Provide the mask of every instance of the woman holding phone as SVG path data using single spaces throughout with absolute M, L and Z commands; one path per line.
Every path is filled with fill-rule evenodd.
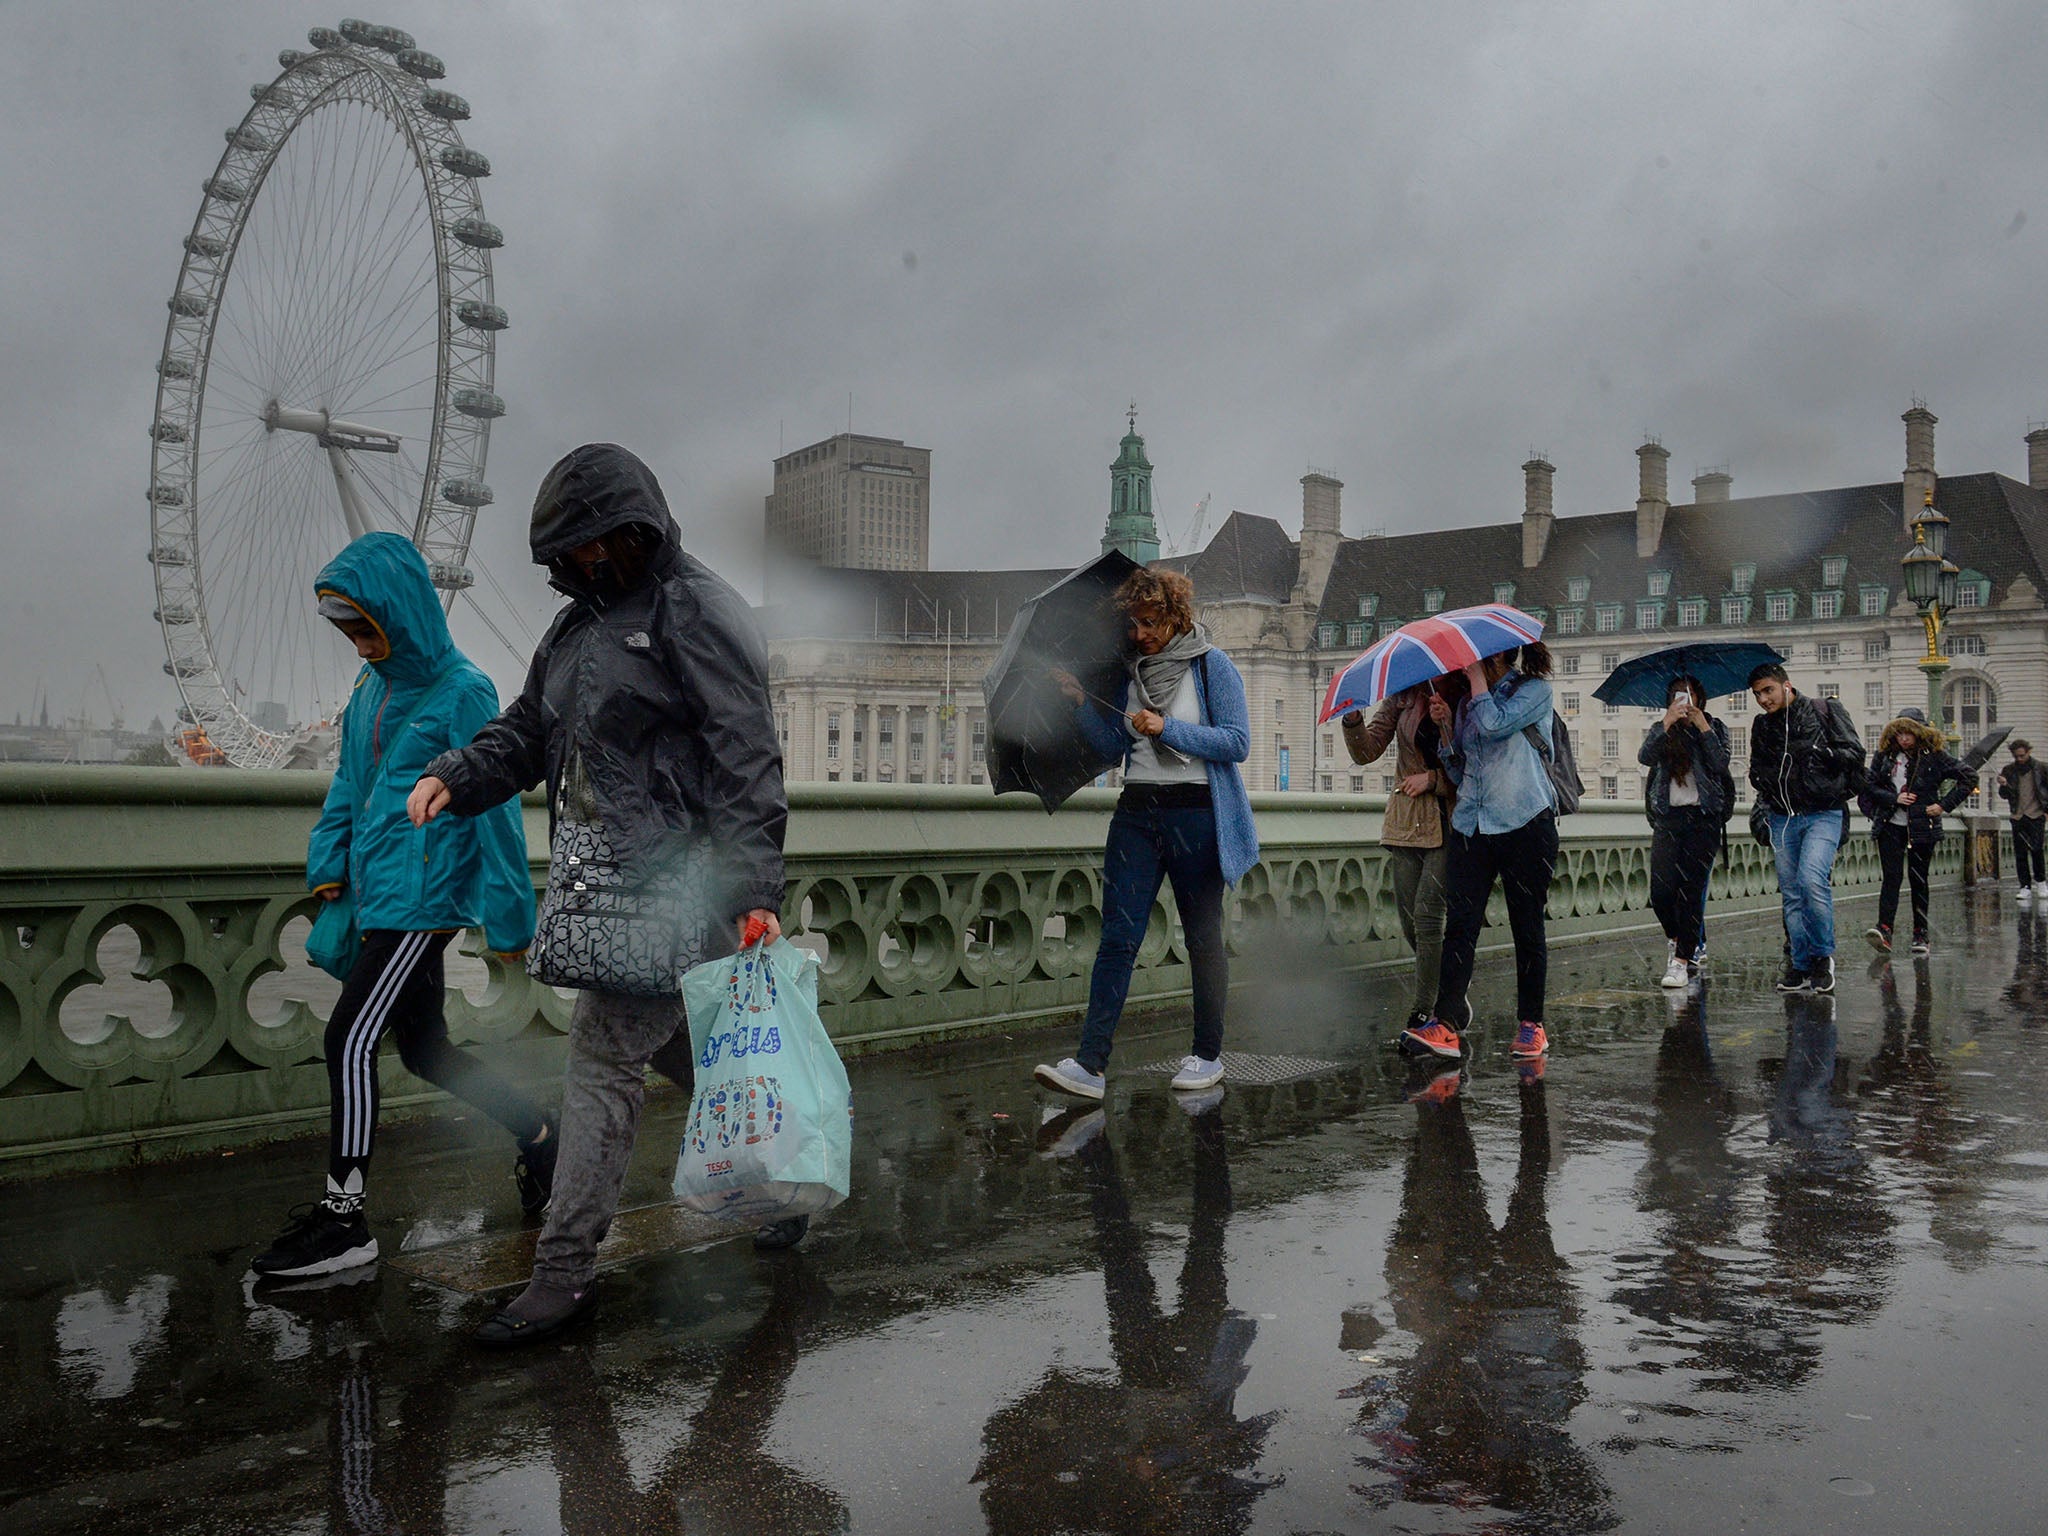
M 1651 902 L 1668 942 L 1667 964 L 1661 985 L 1672 990 L 1686 988 L 1697 974 L 1696 959 L 1704 938 L 1704 910 L 1708 884 L 1734 798 L 1726 726 L 1704 712 L 1705 691 L 1697 679 L 1681 674 L 1667 683 L 1667 711 L 1649 730 L 1637 758 L 1648 771 L 1644 794 L 1651 827 Z

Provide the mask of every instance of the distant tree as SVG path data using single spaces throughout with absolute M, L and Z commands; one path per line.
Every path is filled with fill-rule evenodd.
M 176 762 L 169 748 L 162 741 L 153 741 L 131 752 L 122 762 L 122 766 L 151 767 L 175 767 Z

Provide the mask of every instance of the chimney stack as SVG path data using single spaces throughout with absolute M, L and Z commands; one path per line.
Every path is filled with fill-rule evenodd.
M 1553 497 L 1554 466 L 1539 455 L 1534 455 L 1522 466 L 1525 476 L 1525 510 L 1523 515 L 1522 562 L 1524 569 L 1534 569 L 1541 564 L 1554 526 Z
M 2031 488 L 2048 492 L 2048 425 L 2035 425 L 2027 434 L 2025 440 L 2028 451 L 2028 482 Z
M 1313 469 L 1302 478 L 1302 524 L 1297 581 L 1292 601 L 1318 607 L 1341 542 L 1341 480 Z
M 1653 437 L 1636 450 L 1639 463 L 1639 495 L 1636 507 L 1636 544 L 1638 558 L 1649 559 L 1658 552 L 1668 508 L 1668 451 Z
M 1724 469 L 1710 469 L 1695 477 L 1691 483 L 1695 492 L 1695 505 L 1702 505 L 1727 502 L 1731 497 L 1732 475 Z
M 1903 481 L 1902 510 L 1907 530 L 1936 490 L 1934 429 L 1938 420 L 1921 401 L 1916 400 L 1901 419 L 1906 424 L 1906 463 Z

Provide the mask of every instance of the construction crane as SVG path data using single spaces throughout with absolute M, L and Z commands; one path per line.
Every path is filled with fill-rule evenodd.
M 1208 511 L 1214 494 L 1210 492 L 1202 498 L 1195 511 L 1185 533 L 1170 552 L 1176 555 L 1198 553 L 1199 542 L 1205 529 Z

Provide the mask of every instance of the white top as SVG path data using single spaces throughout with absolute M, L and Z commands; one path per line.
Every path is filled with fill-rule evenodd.
M 1694 771 L 1681 778 L 1675 774 L 1671 775 L 1668 790 L 1668 803 L 1673 808 L 1689 806 L 1696 807 L 1701 803 L 1697 779 L 1697 764 Z
M 1200 759 L 1175 760 L 1161 757 L 1153 737 L 1138 736 L 1126 762 L 1124 777 L 1125 783 L 1208 783 L 1207 763 Z M 1192 724 L 1200 724 L 1199 695 L 1192 665 L 1184 673 L 1168 708 L 1163 712 L 1166 717 Z
M 1902 753 L 1895 761 L 1892 768 L 1892 778 L 1896 793 L 1904 793 L 1908 778 L 1908 761 Z M 1895 812 L 1891 818 L 1891 824 L 1899 826 L 1908 826 L 1909 816 L 1906 809 L 1901 808 Z

